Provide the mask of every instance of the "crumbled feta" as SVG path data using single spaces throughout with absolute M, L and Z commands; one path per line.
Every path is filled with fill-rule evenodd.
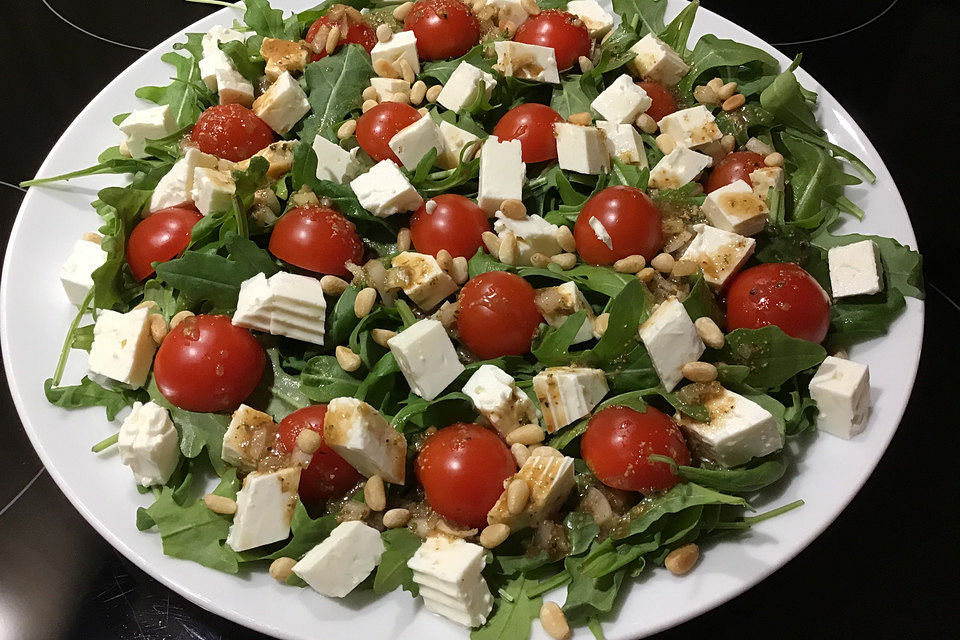
M 501 369 L 493 365 L 484 364 L 469 378 L 463 388 L 463 393 L 469 396 L 478 412 L 503 436 L 526 424 L 538 424 L 537 410 L 528 396 L 516 386 L 514 378 Z
M 262 272 L 241 283 L 236 310 L 232 320 L 233 325 L 240 326 L 315 344 L 322 345 L 324 337 L 326 304 L 319 280 L 309 276 L 279 272 L 268 279 Z
M 409 96 L 411 89 L 411 84 L 401 79 L 397 79 L 376 77 L 370 79 L 370 84 L 377 92 L 379 102 L 389 101 L 397 94 L 401 93 Z
M 768 209 L 763 199 L 756 195 L 750 185 L 744 180 L 737 181 L 708 193 L 702 206 L 702 210 L 708 221 L 714 227 L 746 236 L 752 236 L 762 231 L 766 227 Z
M 378 475 L 387 482 L 404 485 L 407 446 L 404 436 L 391 426 L 376 409 L 364 402 L 354 398 L 342 397 L 331 400 L 328 404 L 324 425 L 324 442 L 364 476 Z
M 602 132 L 594 126 L 583 126 L 566 122 L 556 122 L 554 126 L 554 131 L 557 142 L 558 162 L 561 169 L 594 175 L 609 172 L 609 157 L 607 153 L 605 140 Z
M 342 184 L 357 176 L 361 168 L 358 158 L 359 147 L 348 151 L 318 134 L 312 144 L 312 148 L 317 157 L 316 177 L 320 180 L 326 180 Z
M 147 210 L 151 213 L 164 209 L 191 202 L 194 177 L 196 168 L 201 167 L 215 169 L 219 168 L 219 161 L 215 156 L 203 153 L 196 148 L 192 147 L 187 149 L 184 157 L 177 160 L 171 168 L 159 181 L 151 197 Z
M 641 136 L 635 127 L 630 124 L 621 124 L 599 120 L 596 125 L 604 134 L 607 152 L 610 157 L 616 158 L 627 164 L 633 164 L 642 167 L 649 167 Z
M 89 356 L 89 367 L 92 372 L 135 387 L 141 387 L 146 381 L 157 346 L 152 337 L 148 320 L 149 308 L 139 308 L 126 313 L 121 313 L 111 310 L 102 310 L 99 314 L 94 329 L 94 337 Z
M 121 462 L 131 468 L 138 483 L 143 486 L 161 485 L 166 483 L 175 469 L 179 460 L 180 454 L 177 431 L 166 409 L 153 402 L 143 403 L 135 402 L 132 411 L 122 424 L 118 436 L 118 448 Z
M 666 86 L 676 86 L 691 68 L 683 60 L 680 55 L 665 43 L 651 34 L 647 34 L 628 50 L 637 55 L 628 63 L 628 67 L 636 74 L 644 78 L 657 82 Z
M 588 221 L 588 224 L 596 237 L 599 240 L 612 251 L 613 249 L 613 243 L 612 238 L 607 230 L 599 219 L 595 217 L 591 217 Z
M 832 356 L 828 356 L 821 365 L 809 385 L 810 395 L 817 404 L 818 411 L 817 424 L 819 429 L 845 439 L 850 439 L 864 430 L 870 409 L 870 383 L 868 366 Z
M 784 187 L 784 170 L 780 167 L 761 167 L 750 173 L 749 177 L 750 183 L 753 187 L 754 193 L 760 197 L 766 202 L 769 195 L 769 189 L 773 188 L 778 191 L 783 191 Z
M 145 145 L 148 140 L 157 140 L 175 132 L 179 129 L 168 104 L 146 109 L 136 110 L 131 113 L 120 123 L 119 128 L 126 136 L 126 147 L 132 157 L 137 159 L 145 158 L 149 155 L 145 150 Z
M 290 467 L 271 472 L 252 472 L 244 478 L 243 485 L 236 498 L 237 510 L 225 543 L 234 551 L 239 552 L 283 540 L 289 536 L 291 523 L 298 498 L 298 491 L 301 469 L 297 467 Z
M 491 216 L 497 211 L 504 200 L 511 199 L 522 200 L 522 191 L 526 173 L 526 166 L 522 159 L 522 149 L 519 139 L 501 142 L 491 135 L 483 144 L 480 151 L 478 205 Z
M 712 159 L 707 155 L 678 146 L 669 154 L 663 157 L 651 171 L 649 182 L 650 187 L 658 189 L 676 189 L 694 180 L 701 172 L 712 164 Z
M 385 60 L 399 70 L 399 63 L 401 59 L 407 61 L 415 74 L 420 74 L 420 66 L 417 48 L 417 39 L 413 31 L 401 31 L 393 34 L 388 42 L 378 42 L 371 51 L 371 61 L 375 66 L 378 60 Z
M 252 408 L 242 403 L 232 414 L 231 421 L 223 437 L 221 455 L 221 459 L 245 474 L 256 470 L 259 462 L 276 437 L 277 425 L 270 415 Z
M 413 579 L 419 586 L 419 593 L 427 610 L 470 628 L 484 625 L 492 608 L 493 598 L 481 573 L 486 560 L 487 551 L 480 545 L 469 543 L 460 538 L 453 538 L 442 535 L 428 537 L 418 549 L 406 565 L 413 571 Z
M 443 326 L 438 320 L 428 318 L 420 320 L 388 340 L 388 345 L 413 393 L 427 400 L 432 400 L 441 394 L 465 369 L 458 359 L 455 347 Z
M 359 521 L 348 521 L 337 525 L 326 539 L 307 552 L 302 559 L 293 566 L 293 572 L 320 594 L 330 597 L 344 597 L 360 584 L 373 570 L 379 563 L 385 548 L 379 531 Z
M 588 341 L 594 337 L 593 323 L 595 319 L 594 311 L 574 282 L 567 282 L 562 285 L 538 289 L 535 298 L 535 303 L 548 325 L 555 327 L 562 326 L 568 317 L 583 309 L 586 313 L 586 317 L 574 340 L 574 344 Z
M 311 109 L 307 96 L 296 79 L 288 72 L 284 72 L 264 93 L 253 102 L 253 111 L 277 133 L 284 135 L 290 131 L 307 113 Z
M 554 48 L 550 47 L 521 43 L 508 40 L 499 40 L 493 43 L 497 57 L 497 62 L 494 68 L 506 76 L 511 76 L 523 79 L 555 84 L 560 82 Z
M 194 170 L 193 186 L 191 190 L 191 197 L 201 214 L 205 216 L 215 213 L 227 212 L 231 207 L 236 188 L 231 173 L 203 167 L 199 167 Z
M 497 84 L 494 76 L 464 61 L 457 66 L 437 97 L 437 103 L 450 110 L 459 113 L 464 109 L 473 105 L 482 93 L 488 100 Z
M 579 17 L 588 31 L 591 37 L 595 39 L 601 38 L 609 32 L 613 27 L 614 21 L 614 17 L 602 7 L 594 0 L 571 0 L 567 5 L 567 11 Z
M 384 160 L 350 182 L 350 186 L 363 207 L 375 216 L 384 218 L 400 212 L 414 211 L 423 205 L 423 199 L 392 160 Z
M 510 231 L 516 235 L 518 243 L 518 264 L 526 266 L 531 265 L 532 256 L 536 253 L 541 253 L 549 257 L 561 253 L 561 249 L 558 239 L 559 227 L 548 222 L 541 216 L 534 214 L 519 220 L 509 218 L 498 210 L 495 215 L 494 230 L 501 237 L 505 232 Z
M 604 371 L 599 369 L 563 366 L 547 368 L 535 376 L 533 380 L 534 390 L 540 402 L 547 431 L 551 433 L 589 414 L 609 391 Z
M 681 259 L 696 262 L 703 271 L 704 279 L 710 284 L 720 288 L 735 274 L 739 271 L 753 253 L 757 242 L 753 239 L 703 224 L 697 224 L 692 227 L 697 234 L 682 254 Z
M 236 70 L 232 65 L 218 68 L 214 71 L 217 84 L 219 101 L 220 105 L 231 104 L 238 104 L 248 108 L 254 103 L 254 89 L 252 83 Z
M 459 165 L 464 148 L 470 143 L 471 147 L 466 153 L 463 161 L 470 161 L 479 149 L 479 145 L 474 144 L 481 138 L 444 120 L 439 125 L 441 137 L 443 142 L 442 151 L 437 159 L 437 165 L 444 169 L 453 169 Z
M 485 6 L 494 6 L 497 10 L 496 16 L 498 24 L 507 21 L 512 22 L 517 28 L 528 19 L 529 15 L 524 8 L 522 0 L 487 0 Z
M 662 118 L 658 123 L 661 132 L 670 136 L 677 146 L 697 150 L 721 138 L 722 134 L 715 122 L 715 118 L 707 107 L 702 104 L 694 107 L 677 111 Z
M 407 251 L 399 254 L 392 259 L 392 267 L 400 271 L 404 283 L 403 291 L 420 309 L 431 310 L 456 291 L 458 287 L 452 277 L 443 270 L 435 258 L 428 254 L 424 254 Z
M 631 76 L 627 74 L 623 74 L 614 81 L 592 101 L 591 107 L 608 121 L 622 124 L 631 123 L 642 113 L 646 112 L 652 104 L 652 100 L 647 94 L 645 90 L 636 84 Z
M 650 356 L 654 368 L 666 390 L 671 391 L 683 378 L 681 371 L 685 364 L 698 360 L 706 348 L 700 337 L 694 324 L 682 303 L 675 297 L 670 297 L 658 306 L 647 320 L 640 326 L 639 334 Z
M 554 513 L 566 499 L 574 485 L 574 459 L 570 457 L 538 456 L 530 456 L 512 479 L 523 479 L 530 488 L 530 497 L 525 507 L 520 513 L 512 514 L 508 508 L 507 490 L 504 491 L 489 512 L 487 518 L 489 524 L 503 523 L 509 525 L 511 533 L 530 526 L 535 526 Z
M 75 244 L 72 251 L 60 269 L 60 278 L 65 292 L 69 300 L 73 305 L 80 306 L 86 298 L 93 286 L 92 273 L 105 263 L 108 256 L 99 243 L 80 238 Z
M 412 171 L 416 169 L 420 161 L 431 149 L 435 149 L 438 156 L 443 150 L 443 140 L 438 125 L 428 113 L 412 124 L 402 129 L 391 138 L 388 144 L 390 148 L 397 156 L 405 168 Z
M 874 240 L 864 240 L 846 245 L 829 248 L 828 253 L 829 273 L 832 293 L 835 298 L 860 295 L 870 295 L 878 293 L 883 289 L 883 277 L 878 248 Z

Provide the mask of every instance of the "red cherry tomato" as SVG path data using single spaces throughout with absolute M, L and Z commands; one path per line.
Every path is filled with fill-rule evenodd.
M 518 468 L 510 451 L 496 433 L 476 424 L 457 423 L 437 431 L 427 439 L 416 460 L 415 467 L 417 478 L 423 486 L 428 504 L 441 516 L 464 526 L 482 528 L 487 525 L 487 515 L 503 491 L 503 481 L 515 473 Z
M 347 13 L 342 19 L 334 16 L 343 15 L 344 5 L 333 5 L 327 15 L 316 20 L 308 30 L 305 40 L 318 46 L 319 52 L 312 54 L 312 60 L 316 61 L 326 57 L 325 42 L 315 42 L 318 33 L 324 26 L 328 27 L 327 32 L 335 25 L 340 25 L 343 19 L 350 25 L 347 32 L 341 35 L 337 46 L 348 44 L 359 44 L 369 53 L 377 42 L 375 29 L 362 20 L 357 21 Z M 336 13 L 339 7 L 341 12 Z
M 587 429 L 581 440 L 581 453 L 589 468 L 602 483 L 616 489 L 649 493 L 668 489 L 679 482 L 669 464 L 649 461 L 650 455 L 663 455 L 671 458 L 680 465 L 690 465 L 691 456 L 678 425 L 669 416 L 649 405 L 644 413 L 624 406 L 614 406 L 599 411 L 589 420 Z
M 483 359 L 489 359 L 507 355 L 522 355 L 530 350 L 533 336 L 541 321 L 541 315 L 534 301 L 535 293 L 533 287 L 519 276 L 503 271 L 491 271 L 471 279 L 462 289 L 459 298 L 459 308 L 457 324 L 461 339 L 475 353 Z
M 245 160 L 274 142 L 274 131 L 251 110 L 238 104 L 228 104 L 209 107 L 199 117 L 191 133 L 191 140 L 202 152 L 235 162 Z
M 437 60 L 462 56 L 480 41 L 481 33 L 479 21 L 468 6 L 457 0 L 418 0 L 413 6 L 404 20 L 404 29 L 415 33 L 417 40 L 417 53 L 422 60 Z
M 200 315 L 184 320 L 171 330 L 157 351 L 154 363 L 154 375 L 157 386 L 162 395 L 175 406 L 193 412 L 225 412 L 235 410 L 253 391 L 261 378 L 266 360 L 265 350 L 249 330 L 233 325 L 229 317 L 220 315 Z
M 830 302 L 827 294 L 815 279 L 805 270 L 793 263 L 767 263 L 750 268 L 738 274 L 729 286 L 726 302 L 728 330 L 743 328 L 755 329 L 770 325 L 776 325 L 790 336 L 818 343 L 823 341 L 828 331 L 830 322 Z
M 452 194 L 437 195 L 431 200 L 437 204 L 429 213 L 425 202 L 412 216 L 410 222 L 410 231 L 413 244 L 417 251 L 435 256 L 442 249 L 446 249 L 454 257 L 472 257 L 483 244 L 482 237 L 483 232 L 490 231 L 490 224 L 486 214 L 476 203 L 463 196 Z
M 564 119 L 553 109 L 546 105 L 535 103 L 526 103 L 513 108 L 502 116 L 493 129 L 493 133 L 500 141 L 519 140 L 521 144 L 523 163 L 533 163 L 556 159 L 558 155 L 556 140 L 554 133 L 554 124 Z
M 272 230 L 268 248 L 271 253 L 282 260 L 298 267 L 320 273 L 342 276 L 351 275 L 344 264 L 351 262 L 358 265 L 362 263 L 364 248 L 354 224 L 341 214 L 331 208 L 314 205 L 291 208 L 280 218 Z
M 676 100 L 671 92 L 660 84 L 655 82 L 644 81 L 635 83 L 642 88 L 652 100 L 652 103 L 646 112 L 650 117 L 657 121 L 668 115 L 672 114 L 678 110 Z
M 584 260 L 593 265 L 609 265 L 624 257 L 639 254 L 650 260 L 663 245 L 662 218 L 652 199 L 638 189 L 630 186 L 619 185 L 604 189 L 589 199 L 582 208 L 574 227 L 577 250 Z M 591 218 L 596 218 L 606 230 L 611 239 L 612 249 L 599 237 L 590 223 Z
M 740 180 L 744 180 L 753 187 L 749 175 L 758 168 L 764 167 L 764 156 L 755 152 L 743 151 L 730 153 L 721 160 L 711 172 L 704 185 L 704 192 L 709 193 Z
M 558 69 L 562 71 L 571 67 L 582 56 L 590 56 L 592 40 L 587 29 L 577 16 L 560 10 L 552 9 L 532 15 L 519 26 L 513 41 L 528 44 L 554 48 Z
M 390 139 L 401 130 L 418 121 L 422 116 L 411 105 L 395 102 L 382 102 L 365 113 L 357 120 L 356 137 L 360 147 L 376 161 L 391 160 L 400 165 L 399 159 L 389 146 Z
M 179 256 L 189 245 L 192 227 L 203 218 L 195 209 L 173 207 L 155 212 L 137 224 L 132 231 L 126 244 L 126 259 L 135 278 L 141 282 L 154 273 L 153 262 L 165 262 Z
M 340 456 L 324 443 L 313 455 L 309 465 L 301 472 L 299 484 L 299 495 L 302 502 L 311 511 L 321 509 L 328 499 L 342 497 L 352 490 L 363 480 L 363 476 Z M 290 414 L 279 423 L 278 434 L 281 446 L 288 452 L 294 451 L 297 445 L 297 437 L 302 430 L 308 429 L 318 433 L 323 438 L 323 428 L 327 405 L 322 404 L 305 407 Z

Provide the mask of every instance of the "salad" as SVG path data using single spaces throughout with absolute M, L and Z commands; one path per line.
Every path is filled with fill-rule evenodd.
M 340 599 L 359 589 L 384 594 L 403 588 L 433 612 L 471 629 L 474 639 L 528 638 L 534 619 L 555 639 L 584 624 L 599 638 L 623 586 L 655 565 L 681 576 L 696 568 L 702 541 L 745 529 L 801 505 L 800 501 L 755 514 L 749 502 L 788 471 L 787 446 L 801 446 L 820 431 L 850 439 L 866 427 L 870 400 L 869 371 L 846 355 L 851 344 L 883 336 L 911 297 L 923 297 L 920 255 L 890 238 L 831 232 L 841 218 L 865 216 L 843 189 L 876 178 L 858 158 L 828 141 L 814 114 L 817 96 L 769 53 L 711 35 L 689 42 L 698 1 L 667 22 L 663 0 L 613 0 L 614 14 L 593 0 L 447 0 L 330 2 L 287 16 L 263 0 L 246 0 L 242 21 L 191 34 L 161 58 L 174 68 L 170 85 L 142 87 L 136 96 L 153 105 L 114 118 L 124 138 L 85 170 L 23 183 L 29 186 L 101 173 L 127 174 L 128 184 L 102 189 L 93 205 L 104 224 L 78 240 L 60 272 L 66 295 L 78 309 L 45 396 L 61 408 L 102 406 L 120 432 L 92 447 L 95 453 L 114 447 L 152 504 L 136 511 L 138 529 L 158 532 L 165 554 L 229 573 L 256 567 L 282 583 Z M 61 380 L 71 351 L 89 351 L 89 374 L 74 386 Z M 563 586 L 562 603 L 546 600 Z

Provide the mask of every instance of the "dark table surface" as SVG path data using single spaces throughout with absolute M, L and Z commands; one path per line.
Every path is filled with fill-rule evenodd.
M 960 286 L 957 275 L 957 242 L 941 231 L 956 227 L 958 90 L 960 71 L 960 2 L 956 0 L 888 0 L 776 2 L 702 0 L 703 5 L 726 16 L 779 47 L 788 57 L 804 52 L 803 66 L 840 100 L 870 137 L 892 172 L 910 212 L 925 259 L 928 294 L 924 351 L 914 392 L 897 436 L 865 487 L 833 525 L 793 561 L 727 605 L 662 634 L 662 638 L 705 637 L 960 637 L 956 611 L 957 530 L 956 411 L 951 411 L 956 396 Z M 105 543 L 70 505 L 42 467 L 22 429 L 4 383 L 0 387 L 0 640 L 67 639 L 177 640 L 264 637 L 202 610 L 149 577 Z M 7 69 L 7 86 L 0 99 L 2 153 L 0 162 L 0 222 L 4 245 L 24 193 L 15 184 L 32 176 L 61 132 L 100 88 L 157 43 L 215 8 L 174 0 L 8 0 L 0 5 L 0 57 Z

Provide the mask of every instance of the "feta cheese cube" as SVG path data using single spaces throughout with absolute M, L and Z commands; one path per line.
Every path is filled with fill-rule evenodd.
M 642 113 L 646 112 L 652 104 L 652 100 L 647 94 L 645 90 L 636 84 L 631 76 L 627 74 L 623 74 L 614 81 L 592 101 L 591 108 L 604 117 L 608 121 L 622 124 L 631 123 Z
M 757 242 L 753 239 L 703 224 L 697 224 L 692 226 L 697 234 L 682 255 L 681 259 L 694 261 L 699 265 L 707 282 L 720 289 L 735 273 L 739 271 L 753 253 Z
M 761 167 L 751 172 L 749 176 L 750 182 L 753 186 L 754 193 L 767 202 L 770 187 L 781 192 L 784 188 L 784 170 L 780 167 Z
M 360 170 L 360 164 L 358 158 L 359 147 L 348 151 L 318 134 L 313 141 L 312 148 L 317 157 L 317 164 L 316 175 L 319 180 L 326 180 L 342 184 L 357 176 Z
M 551 433 L 589 414 L 603 398 L 609 390 L 604 371 L 599 369 L 564 366 L 547 368 L 533 378 L 533 388 L 540 402 L 547 431 Z
M 389 339 L 387 343 L 412 391 L 426 400 L 432 400 L 441 394 L 465 369 L 458 359 L 456 350 L 441 322 L 428 318 L 421 320 Z
M 739 180 L 714 191 L 707 195 L 702 207 L 703 212 L 710 224 L 715 227 L 745 236 L 751 236 L 762 231 L 766 227 L 768 209 L 763 199 L 756 195 L 750 185 L 745 180 Z
M 343 397 L 331 400 L 328 406 L 324 424 L 324 442 L 367 478 L 377 474 L 387 482 L 404 485 L 407 446 L 405 438 L 384 419 L 378 411 L 368 404 L 355 398 Z
M 668 45 L 652 34 L 647 34 L 628 50 L 636 54 L 634 58 L 628 63 L 628 67 L 637 75 L 667 86 L 676 86 L 690 69 L 679 54 Z
M 574 282 L 567 282 L 559 286 L 537 289 L 535 299 L 535 303 L 548 325 L 555 327 L 562 326 L 568 317 L 581 310 L 586 311 L 586 317 L 580 329 L 575 338 L 574 344 L 588 341 L 594 337 L 594 329 L 593 325 L 595 318 L 594 312 L 584 296 Z
M 594 0 L 572 0 L 567 5 L 567 11 L 575 15 L 580 18 L 592 38 L 597 39 L 601 38 L 609 32 L 613 27 L 614 20 L 613 16 L 602 7 Z
M 845 439 L 850 439 L 864 430 L 870 409 L 870 383 L 868 366 L 831 356 L 827 356 L 809 383 L 810 396 L 816 401 L 818 409 L 817 425 L 819 429 Z
M 479 413 L 503 436 L 526 424 L 538 424 L 537 411 L 529 397 L 517 387 L 513 377 L 498 367 L 486 364 L 480 366 L 463 387 L 463 391 L 471 400 Z
M 411 89 L 411 84 L 401 79 L 396 79 L 377 77 L 372 77 L 369 84 L 376 89 L 378 97 L 378 101 L 382 102 L 387 101 L 391 101 L 396 94 L 404 94 L 409 96 Z
M 677 146 L 697 150 L 719 140 L 723 135 L 716 124 L 714 116 L 706 106 L 699 105 L 694 107 L 677 111 L 662 118 L 658 123 L 661 132 L 670 136 Z
M 393 34 L 388 42 L 378 42 L 371 51 L 371 61 L 375 66 L 378 60 L 384 60 L 398 69 L 400 59 L 406 60 L 416 74 L 420 74 L 420 66 L 417 48 L 417 39 L 413 31 L 402 31 Z
M 439 535 L 428 537 L 418 549 L 406 565 L 413 571 L 413 579 L 419 586 L 419 592 L 428 610 L 465 626 L 474 627 L 483 625 L 492 608 L 493 598 L 481 573 L 486 560 L 486 550 L 479 545 L 466 542 L 462 539 Z
M 483 95 L 489 100 L 497 83 L 494 76 L 464 61 L 457 66 L 437 97 L 437 103 L 450 110 L 458 113 L 471 106 Z
M 746 463 L 756 457 L 762 457 L 783 448 L 784 439 L 772 414 L 750 399 L 722 388 L 722 392 L 708 399 L 703 403 L 710 416 L 709 422 L 699 422 L 681 413 L 676 417 L 694 452 L 698 457 L 724 467 L 731 467 Z
M 148 140 L 157 140 L 175 132 L 179 129 L 168 104 L 146 109 L 136 110 L 131 113 L 120 123 L 119 128 L 126 136 L 126 147 L 132 157 L 137 159 L 145 158 L 149 155 L 145 150 L 145 145 Z
M 217 91 L 216 69 L 233 68 L 232 62 L 220 48 L 218 44 L 233 41 L 244 42 L 245 38 L 244 34 L 236 30 L 221 25 L 217 25 L 209 30 L 201 39 L 202 58 L 199 63 L 201 78 L 211 91 Z
M 442 270 L 436 259 L 432 255 L 413 252 L 404 252 L 392 258 L 392 266 L 400 271 L 404 284 L 403 289 L 405 294 L 418 306 L 426 311 L 432 309 L 449 296 L 456 292 L 457 288 L 456 283 L 449 274 Z
M 142 486 L 162 485 L 166 483 L 175 469 L 180 457 L 177 431 L 166 409 L 153 402 L 143 403 L 135 402 L 132 411 L 122 424 L 118 436 L 118 447 L 121 463 L 130 467 L 138 483 Z
M 93 286 L 92 273 L 105 263 L 108 256 L 99 243 L 81 239 L 75 243 L 71 253 L 60 269 L 60 279 L 65 292 L 70 302 L 79 307 L 86 298 Z
M 223 105 L 228 104 L 238 104 L 248 108 L 254 103 L 254 91 L 252 83 L 236 70 L 231 64 L 227 66 L 216 67 L 215 75 L 218 91 L 219 103 Z
M 344 597 L 360 584 L 373 570 L 379 563 L 385 548 L 379 531 L 359 521 L 348 521 L 337 525 L 326 539 L 308 551 L 300 561 L 292 567 L 293 572 L 317 592 L 328 597 Z
M 152 337 L 148 320 L 149 308 L 139 308 L 126 313 L 121 313 L 111 310 L 104 310 L 99 313 L 94 329 L 94 337 L 89 356 L 89 367 L 92 372 L 135 387 L 141 387 L 146 381 L 157 346 Z
M 385 160 L 378 163 L 367 172 L 353 179 L 350 184 L 361 205 L 375 216 L 384 218 L 399 212 L 414 211 L 424 203 L 422 198 L 393 161 Z
M 297 467 L 289 467 L 270 472 L 254 472 L 247 475 L 236 498 L 237 509 L 225 543 L 233 550 L 239 552 L 283 540 L 289 536 L 291 523 L 298 498 L 298 491 L 301 469 Z
M 592 217 L 588 220 L 588 224 L 596 237 L 608 247 L 608 249 L 613 250 L 613 243 L 612 238 L 607 230 L 600 220 L 596 217 Z
M 506 76 L 511 76 L 523 79 L 555 84 L 560 82 L 554 48 L 521 43 L 508 40 L 499 40 L 493 43 L 497 57 L 497 62 L 494 68 Z
M 649 186 L 658 189 L 676 189 L 692 181 L 706 168 L 712 165 L 712 159 L 707 155 L 678 146 L 669 154 L 663 157 L 651 171 L 650 175 Z
M 491 135 L 483 144 L 480 151 L 478 205 L 491 216 L 497 211 L 504 200 L 511 199 L 522 200 L 522 190 L 526 175 L 526 166 L 523 162 L 521 144 L 519 140 L 501 142 Z
M 633 164 L 642 167 L 649 167 L 641 136 L 635 127 L 630 124 L 621 124 L 604 121 L 598 121 L 595 126 L 603 132 L 608 155 L 628 164 Z
M 308 276 L 279 272 L 267 279 L 262 272 L 241 283 L 236 310 L 232 320 L 233 324 L 315 344 L 323 345 L 326 304 L 319 280 Z
M 528 12 L 524 9 L 522 0 L 487 0 L 485 6 L 494 6 L 497 10 L 496 17 L 496 21 L 501 23 L 505 21 L 510 21 L 517 27 L 527 20 L 529 16 Z
M 549 257 L 561 253 L 561 249 L 558 238 L 559 227 L 548 222 L 541 216 L 534 214 L 519 220 L 510 218 L 498 210 L 495 215 L 494 230 L 501 237 L 506 231 L 511 231 L 516 235 L 518 242 L 518 264 L 526 266 L 531 265 L 532 256 L 536 253 L 541 253 Z
M 640 326 L 639 334 L 650 356 L 654 369 L 667 391 L 672 391 L 683 378 L 681 371 L 685 364 L 698 360 L 706 348 L 700 337 L 694 324 L 682 303 L 675 297 L 670 297 L 658 306 L 647 320 Z
M 184 157 L 177 160 L 168 172 L 159 181 L 152 195 L 147 208 L 150 213 L 192 201 L 192 193 L 195 171 L 199 167 L 214 169 L 219 168 L 219 161 L 215 156 L 201 152 L 196 148 L 192 147 L 187 149 Z
M 443 149 L 443 140 L 438 126 L 429 113 L 412 124 L 400 130 L 387 142 L 390 148 L 397 156 L 405 168 L 412 171 L 416 170 L 420 161 L 431 149 L 435 149 L 438 157 Z
M 530 488 L 530 497 L 523 511 L 514 515 L 508 508 L 507 490 L 504 491 L 489 512 L 487 518 L 489 524 L 503 523 L 509 525 L 512 532 L 531 526 L 535 526 L 554 513 L 566 499 L 574 485 L 574 459 L 570 457 L 530 456 L 512 479 L 523 479 Z
M 461 156 L 465 147 L 471 144 L 470 148 L 463 157 L 464 162 L 470 161 L 479 149 L 479 145 L 475 144 L 481 138 L 444 120 L 438 125 L 443 143 L 442 150 L 437 159 L 437 165 L 444 169 L 454 169 L 460 164 Z
M 835 298 L 860 295 L 870 295 L 878 293 L 883 289 L 883 277 L 878 248 L 873 240 L 864 240 L 842 246 L 833 247 L 828 250 L 829 271 L 832 293 Z
M 554 130 L 557 141 L 558 161 L 560 168 L 584 174 L 597 174 L 609 172 L 609 157 L 606 150 L 606 143 L 601 131 L 594 126 L 583 126 L 566 122 L 559 122 L 554 124 Z
M 245 474 L 256 470 L 261 459 L 276 440 L 277 426 L 270 415 L 242 404 L 232 414 L 231 421 L 223 437 L 221 459 Z
M 310 104 L 305 93 L 298 83 L 289 72 L 284 72 L 264 93 L 253 102 L 253 111 L 277 133 L 284 135 L 290 131 L 307 113 L 310 109 Z
M 269 164 L 267 171 L 267 177 L 276 180 L 291 170 L 293 163 L 294 150 L 300 145 L 300 140 L 281 140 L 272 143 L 253 155 L 264 158 Z M 220 160 L 219 167 L 221 171 L 230 170 L 243 171 L 249 168 L 250 158 L 236 163 L 232 163 L 226 160 Z
M 224 212 L 230 209 L 235 192 L 235 185 L 231 173 L 208 168 L 199 167 L 194 170 L 193 186 L 191 190 L 191 196 L 201 214 L 206 215 Z

